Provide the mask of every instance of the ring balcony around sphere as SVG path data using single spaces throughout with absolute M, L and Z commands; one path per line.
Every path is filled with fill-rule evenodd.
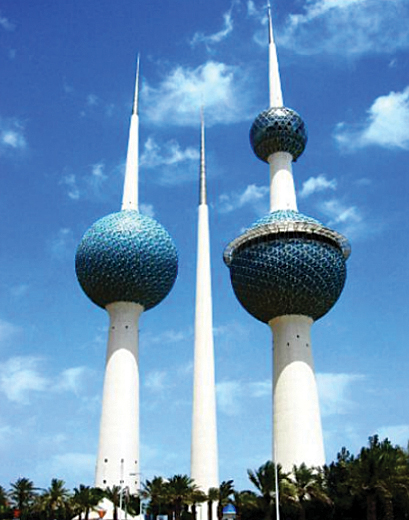
M 259 220 L 225 249 L 224 259 L 230 270 L 231 281 L 236 296 L 243 307 L 258 320 L 267 323 L 275 317 L 286 315 L 304 315 L 316 320 L 326 314 L 336 302 L 342 291 L 346 277 L 346 259 L 349 254 L 349 245 L 343 236 L 325 227 L 316 220 L 291 210 L 273 212 Z

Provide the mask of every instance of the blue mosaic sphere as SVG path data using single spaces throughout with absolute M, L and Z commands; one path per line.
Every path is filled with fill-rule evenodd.
M 178 261 L 176 248 L 169 234 L 157 221 L 134 210 L 124 210 L 104 217 L 93 224 L 85 233 L 78 247 L 75 262 L 77 278 L 83 290 L 94 303 L 103 308 L 108 304 L 121 301 L 138 303 L 147 310 L 157 305 L 168 295 L 176 279 L 178 267 Z
M 346 258 L 349 253 L 341 247 L 337 237 L 343 237 L 323 226 L 316 220 L 295 211 L 276 211 L 259 220 L 225 250 L 225 260 L 230 270 L 231 282 L 236 296 L 244 308 L 257 319 L 266 323 L 277 317 L 287 315 L 304 315 L 316 320 L 326 314 L 336 302 L 340 295 L 344 286 L 346 277 Z
M 250 142 L 253 150 L 257 157 L 263 161 L 268 162 L 268 157 L 272 154 L 278 152 L 286 152 L 291 153 L 294 163 L 303 152 L 307 142 L 307 132 L 305 124 L 297 112 L 289 108 L 283 107 L 272 107 L 258 114 L 250 130 Z

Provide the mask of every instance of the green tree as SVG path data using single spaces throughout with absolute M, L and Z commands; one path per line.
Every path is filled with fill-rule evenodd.
M 151 480 L 146 480 L 142 485 L 142 489 L 140 495 L 143 500 L 148 500 L 147 513 L 152 514 L 155 520 L 156 520 L 157 516 L 165 511 L 167 507 L 167 493 L 166 482 L 162 477 L 156 476 Z
M 101 489 L 83 485 L 84 484 L 80 484 L 78 488 L 74 488 L 74 493 L 72 497 L 72 501 L 74 512 L 79 516 L 80 520 L 84 512 L 84 520 L 88 520 L 90 511 L 94 510 L 102 498 L 103 496 L 103 492 Z
M 299 520 L 305 520 L 307 508 L 325 506 L 330 509 L 332 502 L 327 493 L 322 470 L 315 468 L 309 468 L 304 463 L 299 466 L 294 466 L 289 479 L 292 490 L 292 495 L 291 499 L 298 510 Z
M 120 504 L 122 489 L 120 486 L 114 485 L 113 486 L 105 488 L 103 491 L 103 496 L 109 500 L 112 504 L 113 506 L 113 520 L 118 520 L 118 509 L 120 505 Z
M 30 509 L 33 505 L 38 493 L 38 488 L 35 488 L 34 483 L 30 479 L 26 478 L 18 478 L 15 483 L 11 483 L 11 488 L 9 492 L 9 496 L 11 500 L 12 506 L 20 511 L 20 518 L 23 520 L 27 517 L 30 512 Z
M 229 500 L 234 491 L 233 480 L 229 480 L 227 481 L 223 481 L 220 485 L 218 489 L 218 493 L 217 502 L 218 500 L 217 509 L 217 516 L 218 520 L 222 520 L 223 514 L 223 509 L 229 502 Z
M 208 520 L 213 520 L 213 503 L 217 501 L 218 500 L 219 492 L 218 488 L 212 487 L 208 489 L 207 498 L 207 504 Z
M 355 460 L 351 469 L 351 486 L 352 494 L 364 500 L 367 520 L 377 520 L 379 511 L 382 506 L 385 520 L 393 520 L 393 505 L 394 499 L 399 493 L 408 494 L 409 490 L 409 482 L 407 456 L 401 448 L 392 446 L 389 440 L 379 441 L 379 437 L 376 435 L 369 438 L 369 446 L 362 448 L 359 455 Z
M 191 506 L 191 508 L 192 516 L 193 520 L 196 520 L 197 516 L 197 504 L 200 504 L 208 501 L 208 496 L 203 491 L 199 489 L 195 486 L 195 487 L 191 492 L 188 501 Z
M 180 520 L 183 507 L 188 504 L 192 493 L 197 487 L 192 479 L 186 475 L 175 475 L 168 480 L 166 484 L 166 491 L 167 499 L 175 516 L 175 520 Z
M 45 516 L 49 520 L 64 520 L 70 516 L 71 508 L 70 500 L 71 496 L 69 491 L 65 487 L 65 481 L 58 479 L 52 478 L 50 487 L 43 492 L 37 500 L 37 507 Z

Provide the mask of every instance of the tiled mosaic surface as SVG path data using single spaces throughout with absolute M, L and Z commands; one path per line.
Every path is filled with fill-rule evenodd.
M 76 257 L 76 273 L 82 289 L 93 302 L 102 307 L 110 303 L 121 301 L 128 301 L 141 304 L 146 310 L 155 306 L 163 300 L 171 290 L 177 275 L 178 261 L 176 248 L 169 234 L 157 221 L 134 210 L 127 210 L 111 214 L 99 220 L 88 229 L 78 247 Z
M 266 322 L 276 317 L 291 314 L 299 314 L 309 316 L 316 320 L 328 312 L 340 296 L 346 279 L 346 259 L 339 244 L 318 232 L 314 234 L 304 233 L 300 225 L 300 232 L 282 232 L 263 236 L 260 231 L 259 239 L 252 238 L 238 248 L 231 250 L 226 262 L 229 266 L 233 289 L 238 299 L 248 312 L 261 321 Z M 307 223 L 324 228 L 317 220 L 292 210 L 273 212 L 260 219 L 244 233 L 253 231 L 278 222 L 292 222 Z
M 268 162 L 268 157 L 275 152 L 287 152 L 291 154 L 295 162 L 302 153 L 306 145 L 307 139 L 307 133 L 305 125 L 299 114 L 290 108 L 282 107 L 272 107 L 260 113 L 255 120 L 250 131 L 250 143 L 255 154 L 263 161 Z

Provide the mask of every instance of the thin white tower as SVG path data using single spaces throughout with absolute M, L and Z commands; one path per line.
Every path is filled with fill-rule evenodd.
M 140 486 L 139 425 L 139 392 L 138 325 L 140 314 L 161 302 L 171 290 L 177 275 L 177 254 L 172 239 L 163 227 L 153 219 L 138 212 L 138 135 L 139 119 L 138 112 L 139 62 L 138 58 L 135 92 L 131 118 L 121 211 L 102 218 L 92 225 L 84 235 L 78 247 L 76 257 L 76 273 L 82 289 L 93 302 L 106 310 L 109 315 L 109 331 L 102 404 L 98 453 L 96 466 L 95 487 L 105 488 L 114 486 L 127 487 L 131 493 L 136 493 Z
M 284 106 L 283 101 L 276 48 L 274 41 L 270 5 L 268 5 L 270 107 L 258 115 L 251 128 L 250 138 L 254 153 L 270 167 L 270 213 L 255 223 L 226 247 L 224 258 L 229 268 L 234 291 L 241 304 L 256 318 L 269 325 L 273 333 L 273 456 L 276 462 L 281 464 L 284 471 L 292 471 L 293 465 L 322 466 L 325 460 L 319 403 L 311 347 L 311 325 L 329 311 L 341 294 L 346 276 L 346 261 L 350 252 L 349 244 L 342 235 L 324 226 L 316 220 L 298 212 L 292 169 L 292 164 L 303 153 L 307 140 L 304 122 L 295 111 Z
M 209 488 L 219 486 L 218 473 L 218 460 L 214 360 L 213 326 L 212 311 L 211 274 L 209 228 L 209 217 L 206 188 L 204 119 L 202 109 L 201 126 L 200 171 L 198 221 L 197 264 L 195 322 L 194 373 L 193 408 L 191 452 L 191 476 L 202 491 L 208 492 Z M 207 506 L 201 506 L 198 512 L 203 519 L 207 519 Z

